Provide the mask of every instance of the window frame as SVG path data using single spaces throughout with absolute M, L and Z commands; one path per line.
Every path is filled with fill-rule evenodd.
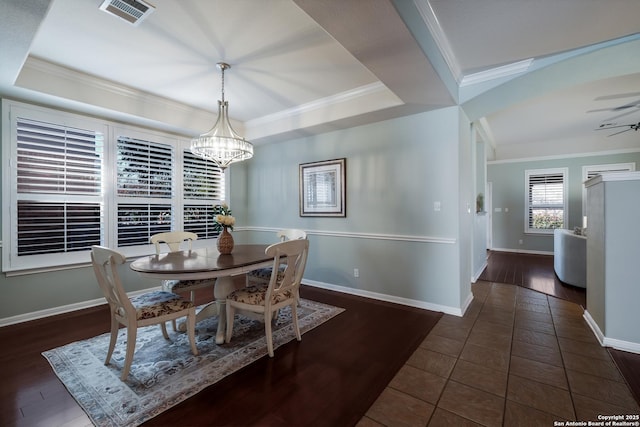
M 554 228 L 543 229 L 532 227 L 533 219 L 530 215 L 530 202 L 531 196 L 530 192 L 531 186 L 531 179 L 533 176 L 554 175 L 562 174 L 562 186 L 563 190 L 562 199 L 563 199 L 561 208 L 563 212 L 563 224 L 561 228 L 566 229 L 569 212 L 568 211 L 568 168 L 563 168 L 530 169 L 525 170 L 525 187 L 524 195 L 525 199 L 524 210 L 524 234 L 547 235 L 552 235 L 554 231 Z
M 630 162 L 626 163 L 615 163 L 609 164 L 587 165 L 582 166 L 582 214 L 583 218 L 587 216 L 587 189 L 584 183 L 593 176 L 598 174 L 612 172 L 630 172 L 635 171 L 636 166 L 635 162 Z M 584 219 L 583 221 L 583 227 L 584 225 Z
M 17 256 L 17 160 L 17 117 L 58 125 L 102 132 L 103 137 L 102 158 L 102 189 L 99 195 L 102 213 L 101 244 L 118 250 L 128 257 L 146 255 L 155 252 L 154 246 L 149 243 L 130 246 L 118 247 L 117 225 L 117 208 L 119 199 L 117 193 L 117 136 L 140 139 L 172 146 L 174 162 L 171 180 L 173 184 L 173 197 L 163 200 L 172 206 L 171 230 L 179 230 L 183 228 L 184 191 L 183 174 L 184 152 L 189 149 L 190 142 L 187 138 L 157 130 L 153 130 L 133 125 L 118 123 L 77 113 L 66 112 L 11 100 L 2 99 L 2 202 L 3 206 L 2 223 L 2 271 L 9 276 L 37 272 L 58 270 L 87 265 L 90 261 L 90 250 L 54 253 L 40 256 L 33 255 Z M 210 206 L 223 202 L 229 191 L 228 171 L 220 171 L 220 199 L 199 199 L 198 204 Z M 211 244 L 212 236 L 208 239 L 203 236 L 194 243 L 194 247 L 203 247 Z M 71 203 L 77 199 L 85 200 L 74 196 L 69 198 L 67 202 Z M 51 199 L 45 194 L 37 196 L 43 199 Z

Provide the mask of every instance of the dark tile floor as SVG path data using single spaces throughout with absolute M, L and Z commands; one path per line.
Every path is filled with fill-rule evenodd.
M 463 317 L 444 315 L 358 424 L 362 427 L 383 425 L 434 426 L 552 426 L 556 420 L 598 420 L 598 415 L 640 415 L 640 408 L 607 350 L 600 346 L 583 318 L 583 309 L 580 305 L 520 286 L 483 281 L 479 281 L 472 286 L 474 300 Z

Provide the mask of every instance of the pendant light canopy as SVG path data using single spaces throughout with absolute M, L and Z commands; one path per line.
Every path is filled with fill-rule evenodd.
M 232 163 L 250 159 L 253 155 L 253 145 L 234 131 L 229 120 L 228 113 L 228 103 L 224 97 L 224 71 L 230 68 L 229 64 L 220 61 L 217 65 L 222 74 L 222 96 L 218 103 L 218 117 L 212 129 L 196 138 L 192 139 L 190 148 L 192 153 L 197 156 L 212 161 L 223 170 Z

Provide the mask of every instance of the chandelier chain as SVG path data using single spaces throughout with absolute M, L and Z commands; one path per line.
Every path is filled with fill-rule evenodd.
M 222 74 L 221 81 L 221 99 L 224 104 L 225 98 L 224 93 L 225 95 L 224 88 L 224 79 L 225 67 L 223 66 L 221 66 L 221 76 Z

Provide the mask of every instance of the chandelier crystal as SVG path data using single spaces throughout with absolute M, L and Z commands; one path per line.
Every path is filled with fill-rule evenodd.
M 212 161 L 223 170 L 232 163 L 250 159 L 253 155 L 253 145 L 234 131 L 229 120 L 228 113 L 228 103 L 224 97 L 224 74 L 225 70 L 230 68 L 229 64 L 221 62 L 216 64 L 222 73 L 222 93 L 221 100 L 218 101 L 218 118 L 211 130 L 197 137 L 192 139 L 190 149 L 193 154 L 204 159 Z

